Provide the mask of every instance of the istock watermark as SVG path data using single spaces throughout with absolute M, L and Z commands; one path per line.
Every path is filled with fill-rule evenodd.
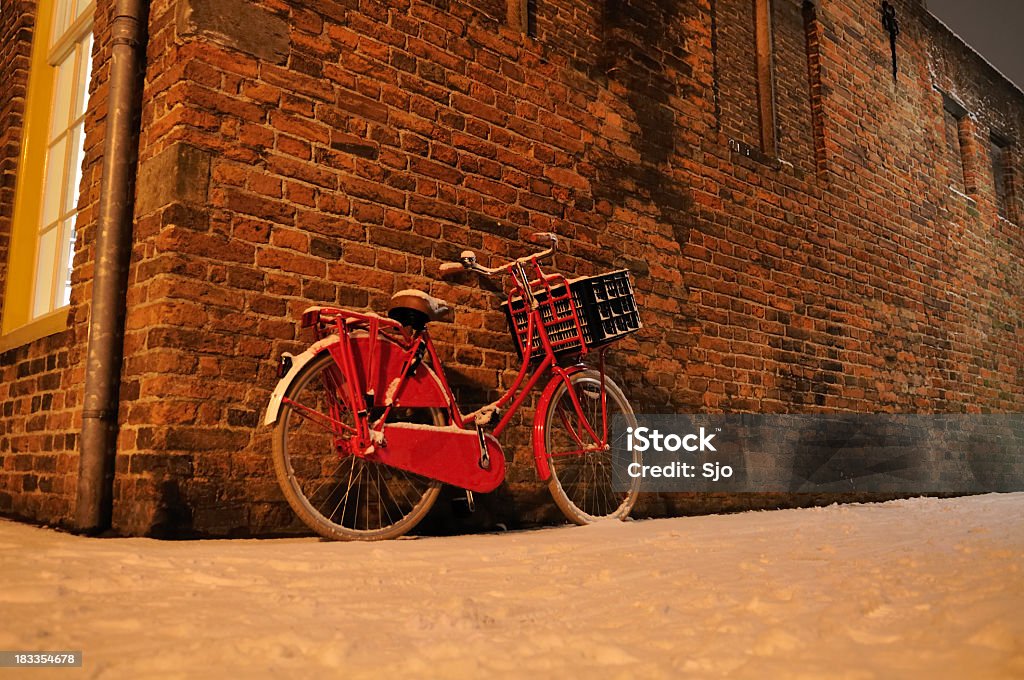
M 613 483 L 621 491 L 640 483 L 641 490 L 672 492 L 798 492 L 969 493 L 1024 490 L 1024 414 L 945 415 L 889 414 L 769 415 L 752 414 L 710 415 L 638 415 L 635 422 L 618 415 L 613 420 Z
M 712 442 L 716 434 L 707 432 L 702 426 L 697 433 L 680 435 L 673 432 L 664 435 L 660 430 L 642 427 L 626 427 L 626 450 L 632 454 L 649 452 L 664 453 L 675 453 L 682 451 L 693 453 L 718 451 Z M 715 482 L 722 477 L 731 477 L 733 472 L 731 466 L 721 466 L 717 463 L 706 462 L 700 465 L 699 470 L 697 464 L 678 460 L 662 465 L 645 465 L 642 461 L 642 456 L 634 456 L 627 465 L 626 474 L 631 478 L 695 478 L 698 474 Z
M 680 436 L 674 433 L 664 435 L 658 430 L 645 427 L 627 427 L 626 431 L 627 441 L 627 448 L 631 451 L 638 451 L 643 452 L 648 450 L 675 452 L 681 449 L 689 452 L 704 451 L 717 451 L 711 442 L 716 434 L 706 434 L 705 429 L 700 427 L 699 433 L 693 433 Z

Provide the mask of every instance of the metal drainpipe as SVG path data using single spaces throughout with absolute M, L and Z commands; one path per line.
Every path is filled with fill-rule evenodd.
M 99 532 L 111 527 L 113 504 L 113 484 L 116 447 L 120 376 L 122 363 L 127 285 L 133 233 L 133 196 L 138 146 L 137 122 L 139 103 L 138 79 L 144 56 L 143 38 L 147 13 L 147 0 L 117 0 L 111 28 L 112 50 L 108 83 L 108 108 L 101 177 L 92 298 L 85 376 L 75 527 L 82 532 Z

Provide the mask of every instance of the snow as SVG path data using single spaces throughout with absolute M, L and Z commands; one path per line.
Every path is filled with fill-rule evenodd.
M 291 677 L 772 678 L 996 678 L 1024 676 L 1024 493 L 952 499 L 916 499 L 887 503 L 619 523 L 519 532 L 359 544 L 300 539 L 163 542 L 147 539 L 88 539 L 0 520 L 0 621 L 0 649 L 84 650 L 84 669 L 72 675 L 91 678 Z M 70 677 L 65 669 L 41 669 L 31 677 Z
M 412 431 L 427 431 L 451 433 L 463 433 L 475 435 L 475 431 L 462 428 L 455 424 L 441 425 L 435 425 L 423 423 L 403 422 L 385 423 L 385 434 L 388 428 L 399 428 Z
M 391 380 L 387 388 L 385 396 L 385 405 L 388 406 L 392 405 L 398 389 L 401 384 L 401 375 Z
M 464 416 L 464 420 L 473 422 L 478 427 L 484 427 L 490 424 L 494 418 L 496 413 L 500 413 L 497 401 L 484 406 L 479 409 Z

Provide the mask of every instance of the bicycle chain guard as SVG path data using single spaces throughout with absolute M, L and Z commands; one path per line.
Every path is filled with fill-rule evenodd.
M 488 434 L 480 434 L 475 430 L 460 430 L 451 426 L 435 426 L 412 423 L 387 423 L 384 429 L 386 445 L 377 445 L 367 458 L 422 476 L 476 492 L 490 492 L 502 483 L 505 472 L 505 461 L 503 451 L 495 438 Z M 486 451 L 490 461 L 489 467 L 485 468 L 481 465 L 481 436 L 486 443 Z

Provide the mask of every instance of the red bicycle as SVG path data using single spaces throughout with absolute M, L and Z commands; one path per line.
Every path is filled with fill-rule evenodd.
M 471 506 L 474 492 L 492 492 L 505 478 L 505 456 L 497 440 L 533 388 L 547 375 L 533 421 L 532 446 L 538 476 L 547 482 L 555 502 L 568 519 L 580 525 L 608 518 L 626 519 L 638 496 L 638 484 L 616 492 L 612 485 L 611 421 L 618 414 L 635 427 L 633 411 L 621 388 L 605 373 L 605 354 L 611 343 L 641 327 L 627 270 L 568 281 L 563 275 L 544 273 L 539 263 L 556 253 L 557 237 L 543 232 L 532 240 L 550 242 L 547 249 L 490 269 L 479 264 L 473 251 L 463 251 L 459 262 L 441 265 L 442 276 L 466 269 L 487 276 L 509 275 L 510 284 L 505 309 L 523 363 L 511 387 L 495 402 L 466 415 L 459 409 L 427 328 L 449 310 L 444 302 L 421 291 L 407 290 L 394 294 L 388 317 L 331 307 L 312 307 L 303 312 L 302 325 L 313 329 L 317 340 L 301 355 L 283 354 L 279 366 L 280 381 L 273 392 L 264 423 L 273 426 L 273 456 L 277 477 L 290 506 L 311 529 L 329 539 L 374 540 L 398 537 L 413 528 L 431 509 L 443 482 L 464 489 Z M 596 369 L 583 364 L 583 357 L 596 353 Z

